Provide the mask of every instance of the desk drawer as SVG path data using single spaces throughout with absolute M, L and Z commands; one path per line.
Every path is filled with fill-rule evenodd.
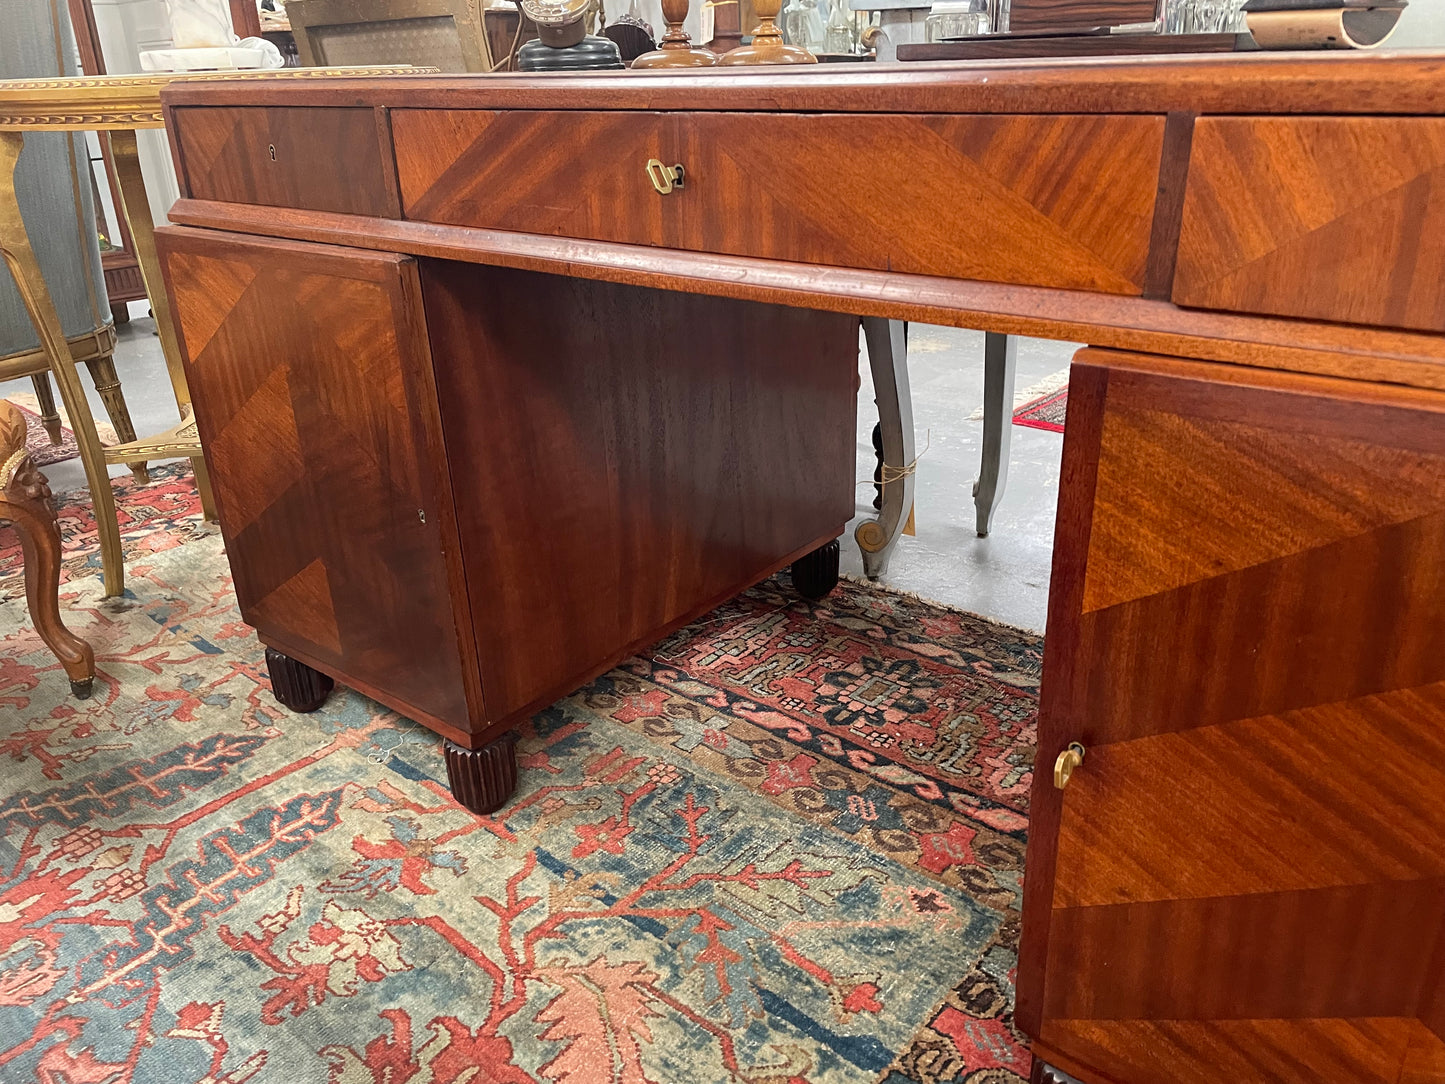
M 1172 297 L 1179 305 L 1431 331 L 1445 330 L 1445 119 L 1389 117 L 1217 117 L 1200 119 L 1195 127 Z
M 390 164 L 383 161 L 375 112 L 371 108 L 249 107 L 175 108 L 171 120 L 183 183 L 191 198 L 387 217 L 397 213 L 386 179 Z
M 830 265 L 1136 295 L 1141 294 L 1153 216 L 1164 123 L 1159 116 L 988 116 L 395 110 L 392 119 L 404 215 L 415 220 Z M 666 196 L 655 191 L 644 166 L 650 158 L 684 166 L 686 184 Z

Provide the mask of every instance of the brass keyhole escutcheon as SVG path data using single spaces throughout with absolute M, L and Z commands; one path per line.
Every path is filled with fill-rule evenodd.
M 1066 787 L 1073 773 L 1082 764 L 1087 750 L 1081 743 L 1072 742 L 1057 757 L 1054 768 L 1054 785 L 1061 790 Z
M 655 190 L 662 195 L 670 194 L 674 189 L 680 189 L 684 187 L 684 167 L 680 164 L 669 166 L 657 159 L 653 158 L 646 163 L 646 172 Z
M 269 157 L 272 162 L 277 161 L 276 151 L 273 143 L 268 145 Z

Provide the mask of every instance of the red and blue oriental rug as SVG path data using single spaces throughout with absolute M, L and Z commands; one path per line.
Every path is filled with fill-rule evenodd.
M 539 715 L 523 735 L 518 797 L 495 817 L 476 818 L 449 800 L 438 738 L 342 688 L 317 714 L 296 717 L 271 699 L 255 635 L 239 620 L 220 537 L 200 529 L 185 478 L 162 472 L 150 487 L 119 486 L 131 552 L 126 597 L 102 603 L 86 540 L 84 504 L 68 506 L 67 622 L 95 645 L 99 671 L 93 700 L 71 700 L 63 673 L 32 631 L 20 599 L 0 604 L 0 1081 L 64 1084 L 311 1084 L 667 1084 L 1020 1083 L 1029 1059 L 1010 1017 L 1041 643 L 1036 637 L 898 595 L 846 583 L 824 604 L 804 604 L 783 581 L 765 583 Z M 13 585 L 13 539 L 0 528 L 0 596 Z

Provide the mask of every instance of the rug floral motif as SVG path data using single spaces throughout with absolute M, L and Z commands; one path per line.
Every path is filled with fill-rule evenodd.
M 270 697 L 260 645 L 238 616 L 220 536 L 194 530 L 194 504 L 161 515 L 175 477 L 121 495 L 152 541 L 134 546 L 125 597 L 102 602 L 96 572 L 73 562 L 63 601 L 69 626 L 94 644 L 99 670 L 94 698 L 77 702 L 16 600 L 0 608 L 0 1082 L 384 1084 L 472 1082 L 842 1084 L 1020 1084 L 1030 1065 L 1011 1018 L 1025 822 L 1041 644 L 1036 637 L 902 596 L 847 583 L 820 605 L 801 602 L 782 577 L 755 588 L 537 716 L 521 735 L 518 795 L 496 816 L 475 817 L 449 799 L 438 738 L 341 687 L 316 714 L 291 715 Z
M 194 537 L 216 532 L 214 527 L 206 524 L 199 508 L 188 462 L 150 467 L 150 483 L 136 483 L 129 475 L 112 480 L 124 554 L 127 562 L 179 545 Z M 76 576 L 97 576 L 102 568 L 88 491 L 78 490 L 58 496 L 56 508 L 62 539 L 62 583 Z M 24 597 L 22 553 L 18 534 L 10 524 L 0 519 L 0 601 Z

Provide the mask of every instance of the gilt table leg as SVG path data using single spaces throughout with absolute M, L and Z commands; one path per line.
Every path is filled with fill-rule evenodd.
M 73 429 L 89 486 L 99 539 L 106 597 L 122 595 L 124 586 L 122 547 L 113 494 L 103 452 L 73 358 L 25 228 L 14 186 L 14 172 L 23 148 L 23 132 L 0 132 L 0 249 L 49 360 Z
M 445 741 L 444 751 L 449 785 L 456 801 L 478 815 L 490 814 L 506 804 L 515 790 L 517 782 L 517 767 L 514 734 L 508 732 L 479 750 L 469 750 L 449 740 Z
M 124 212 L 131 231 L 137 261 L 147 292 L 158 336 L 178 407 L 183 418 L 189 415 L 191 400 L 168 296 L 165 289 L 154 239 L 154 225 L 139 163 L 136 133 L 130 130 L 114 130 L 108 133 Z M 206 466 L 203 457 L 196 455 L 191 457 L 194 478 L 205 519 L 215 521 L 216 513 Z
M 61 555 L 60 534 L 46 479 L 28 455 L 22 455 L 9 472 L 9 478 L 0 478 L 0 518 L 11 520 L 16 528 L 22 545 L 24 575 L 30 615 L 41 638 L 60 661 L 68 676 L 74 696 L 84 699 L 91 695 L 95 671 L 94 654 L 90 644 L 67 630 L 60 616 L 58 596 Z
M 85 363 L 90 372 L 93 383 L 104 405 L 118 441 L 123 443 L 135 440 L 135 431 L 123 393 L 112 355 L 107 354 L 88 359 Z M 136 481 L 143 484 L 150 480 L 146 462 L 136 461 L 128 464 Z
M 905 324 L 901 321 L 865 316 L 862 322 L 880 417 L 884 468 L 882 506 L 876 518 L 862 521 L 855 530 L 855 538 L 861 550 L 866 575 L 873 580 L 885 572 L 892 549 L 907 523 L 914 499 L 914 475 L 910 467 L 915 457 L 914 431 L 907 367 Z
M 985 337 L 984 427 L 981 472 L 973 490 L 976 513 L 976 530 L 978 537 L 988 537 L 994 514 L 1003 496 L 1008 469 L 1017 351 L 1017 337 L 990 332 Z

